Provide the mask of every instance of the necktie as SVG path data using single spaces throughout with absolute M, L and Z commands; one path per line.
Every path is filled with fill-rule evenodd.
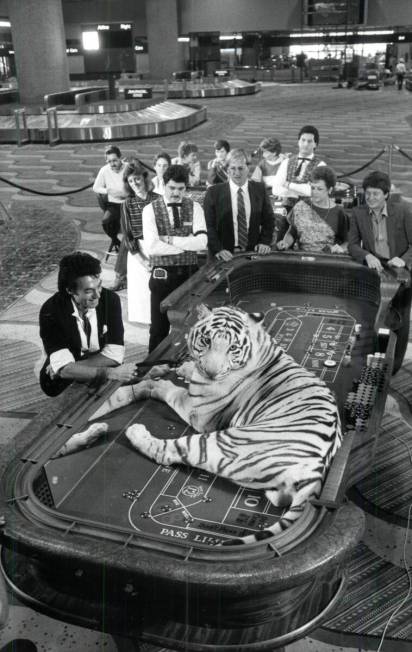
M 241 249 L 246 250 L 248 242 L 248 232 L 246 218 L 246 213 L 244 201 L 243 192 L 239 187 L 237 197 L 238 204 L 237 209 L 238 241 L 238 245 Z
M 168 206 L 172 208 L 174 227 L 175 229 L 179 229 L 181 225 L 180 217 L 179 212 L 179 207 L 181 207 L 181 204 L 175 203 L 169 203 Z
M 84 314 L 82 318 L 83 320 L 84 329 L 86 336 L 88 349 L 90 347 L 91 329 L 91 325 L 89 320 L 86 314 Z
M 312 159 L 309 158 L 299 157 L 298 160 L 298 165 L 295 172 L 295 177 L 299 177 L 299 176 L 301 172 L 304 161 L 308 161 Z

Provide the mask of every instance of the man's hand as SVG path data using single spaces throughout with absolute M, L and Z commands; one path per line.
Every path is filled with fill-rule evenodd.
M 259 254 L 263 254 L 265 255 L 271 253 L 271 247 L 268 245 L 263 244 L 259 244 L 255 246 L 255 251 Z
M 116 367 L 107 367 L 107 379 L 112 380 L 120 381 L 124 383 L 127 383 L 132 381 L 136 381 L 138 374 L 137 366 L 136 363 L 126 363 Z
M 405 261 L 399 257 L 396 256 L 394 257 L 388 261 L 388 265 L 392 267 L 394 267 L 401 268 L 406 266 Z
M 233 258 L 233 254 L 230 251 L 226 250 L 223 249 L 215 254 L 215 258 L 220 261 L 228 261 L 232 259 Z
M 383 269 L 382 265 L 380 261 L 377 257 L 372 254 L 367 254 L 365 258 L 368 268 L 376 270 L 379 273 L 381 273 Z

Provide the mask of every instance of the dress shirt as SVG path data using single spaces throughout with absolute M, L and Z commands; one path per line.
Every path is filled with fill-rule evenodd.
M 93 185 L 93 191 L 98 194 L 107 194 L 108 202 L 121 204 L 129 194 L 125 187 L 123 180 L 123 173 L 125 168 L 125 164 L 122 164 L 122 166 L 118 172 L 114 171 L 108 163 L 100 169 Z
M 206 249 L 207 245 L 206 224 L 203 210 L 199 203 L 193 201 L 193 215 L 192 234 L 188 236 L 171 236 L 171 243 L 170 244 L 160 239 L 156 222 L 153 205 L 149 203 L 143 210 L 142 216 L 143 224 L 143 233 L 142 250 L 146 256 L 156 255 L 165 256 L 181 254 L 184 251 L 200 251 Z M 167 206 L 167 210 L 171 227 L 174 227 L 172 206 Z M 203 231 L 195 236 L 198 231 Z
M 77 326 L 81 341 L 81 353 L 83 357 L 87 353 L 95 353 L 99 352 L 106 357 L 120 364 L 123 362 L 124 354 L 124 346 L 115 344 L 108 344 L 100 351 L 98 335 L 97 317 L 95 308 L 85 312 L 91 327 L 90 341 L 89 346 L 87 342 L 87 335 L 85 329 L 83 320 L 74 301 L 72 299 L 73 309 L 72 315 L 76 320 Z M 68 364 L 76 361 L 69 349 L 65 348 L 57 351 L 50 355 L 50 363 L 52 370 L 55 374 L 61 369 Z
M 238 191 L 240 187 L 242 189 L 244 201 L 247 227 L 249 229 L 250 222 L 251 206 L 249 191 L 248 186 L 248 182 L 247 180 L 243 186 L 239 186 L 230 179 L 229 184 L 231 199 L 234 235 L 234 247 L 240 246 L 238 244 L 238 224 L 237 220 L 238 204 Z
M 287 174 L 289 161 L 289 157 L 283 161 L 281 163 L 273 181 L 272 192 L 274 196 L 299 198 L 301 196 L 311 197 L 311 187 L 310 183 L 306 183 L 290 182 L 288 190 L 284 187 L 287 181 Z M 300 175 L 303 175 L 309 162 L 308 160 L 304 160 L 301 168 Z M 308 157 L 297 157 L 302 158 L 313 159 L 315 155 L 313 154 Z M 318 165 L 326 165 L 325 161 L 321 161 Z
M 375 251 L 378 256 L 384 259 L 390 259 L 390 252 L 388 240 L 387 223 L 387 217 L 388 215 L 386 201 L 383 209 L 378 214 L 369 208 L 369 213 L 371 217 L 373 230 Z

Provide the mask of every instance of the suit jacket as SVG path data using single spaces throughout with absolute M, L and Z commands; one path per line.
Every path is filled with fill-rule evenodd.
M 390 258 L 399 257 L 403 259 L 408 269 L 412 269 L 412 213 L 407 204 L 403 202 L 394 202 L 388 201 L 387 206 L 388 216 L 386 220 Z M 361 206 L 353 209 L 350 221 L 350 226 L 348 238 L 348 252 L 357 262 L 364 263 L 367 254 L 371 253 L 376 255 L 375 250 L 372 220 L 367 206 Z
M 53 381 L 45 371 L 49 363 L 51 354 L 65 348 L 69 349 L 76 361 L 82 358 L 81 341 L 76 319 L 73 315 L 73 306 L 70 295 L 57 292 L 46 301 L 41 308 L 39 317 L 40 327 L 40 334 L 47 357 L 40 374 L 40 384 L 44 392 L 52 397 L 58 394 L 72 381 L 56 377 Z M 113 292 L 103 288 L 96 311 L 99 345 L 101 351 L 106 344 L 124 345 L 124 330 L 122 318 L 120 298 Z
M 233 253 L 234 247 L 234 232 L 231 197 L 229 181 L 212 186 L 207 190 L 204 201 L 204 209 L 208 235 L 208 248 L 213 255 L 224 249 Z M 257 244 L 271 245 L 274 226 L 274 215 L 267 191 L 263 183 L 249 180 L 248 186 L 251 208 L 248 236 L 248 251 L 254 250 Z

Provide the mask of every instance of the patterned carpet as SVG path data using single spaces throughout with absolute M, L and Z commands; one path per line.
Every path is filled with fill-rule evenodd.
M 348 90 L 332 90 L 329 85 L 271 85 L 255 96 L 207 100 L 209 121 L 184 134 L 119 143 L 124 156 L 136 153 L 149 165 L 158 151 L 165 150 L 173 154 L 182 139 L 197 142 L 203 164 L 213 156 L 213 140 L 223 138 L 252 152 L 264 136 L 280 136 L 284 152 L 295 150 L 298 130 L 303 124 L 312 123 L 320 129 L 319 155 L 340 173 L 349 172 L 369 161 L 382 147 L 395 143 L 412 155 L 411 96 L 408 92 L 398 93 L 388 86 L 377 93 Z M 92 191 L 47 200 L 0 183 L 0 200 L 15 221 L 11 245 L 1 252 L 6 261 L 11 253 L 14 261 L 10 266 L 14 281 L 0 287 L 0 307 L 6 308 L 0 314 L 0 353 L 4 371 L 0 379 L 0 445 L 11 445 L 18 432 L 37 411 L 46 407 L 49 400 L 40 393 L 36 378 L 43 356 L 37 323 L 39 307 L 56 287 L 54 266 L 66 249 L 77 246 L 76 233 L 81 233 L 80 247 L 103 258 L 108 242 L 101 230 L 99 210 Z M 377 649 L 379 638 L 391 613 L 402 601 L 408 589 L 408 580 L 402 562 L 405 531 L 401 526 L 381 521 L 368 512 L 364 541 L 357 549 L 348 570 L 349 587 L 339 609 L 322 630 L 286 648 L 288 652 L 322 652 Z M 392 381 L 393 396 L 399 401 L 400 412 L 395 408 L 385 417 L 375 466 L 358 489 L 363 500 L 378 501 L 380 508 L 404 517 L 412 494 L 412 468 L 407 451 L 399 438 L 412 445 L 411 429 L 408 425 L 412 403 L 412 343 L 406 363 Z M 103 162 L 104 143 L 87 145 L 62 144 L 52 148 L 42 145 L 2 146 L 0 175 L 33 188 L 55 192 L 82 186 L 90 182 Z M 9 624 L 0 635 L 0 646 L 18 635 L 32 638 L 44 652 L 64 652 L 97 649 L 113 652 L 118 648 L 110 637 L 53 621 L 21 606 L 11 608 Z M 412 648 L 411 600 L 390 625 L 384 650 L 398 652 Z M 146 351 L 147 329 L 127 321 L 126 292 L 120 292 L 126 323 L 126 339 L 128 358 L 142 357 Z M 411 163 L 397 152 L 392 159 L 392 179 L 407 201 L 412 201 Z M 103 280 L 109 286 L 114 277 L 113 259 L 103 265 Z M 387 171 L 390 159 L 387 151 L 373 167 Z M 30 215 L 34 227 L 33 236 L 23 226 Z M 363 173 L 350 177 L 359 186 Z M 8 216 L 0 213 L 1 230 Z M 33 266 L 26 264 L 28 255 L 32 256 Z

